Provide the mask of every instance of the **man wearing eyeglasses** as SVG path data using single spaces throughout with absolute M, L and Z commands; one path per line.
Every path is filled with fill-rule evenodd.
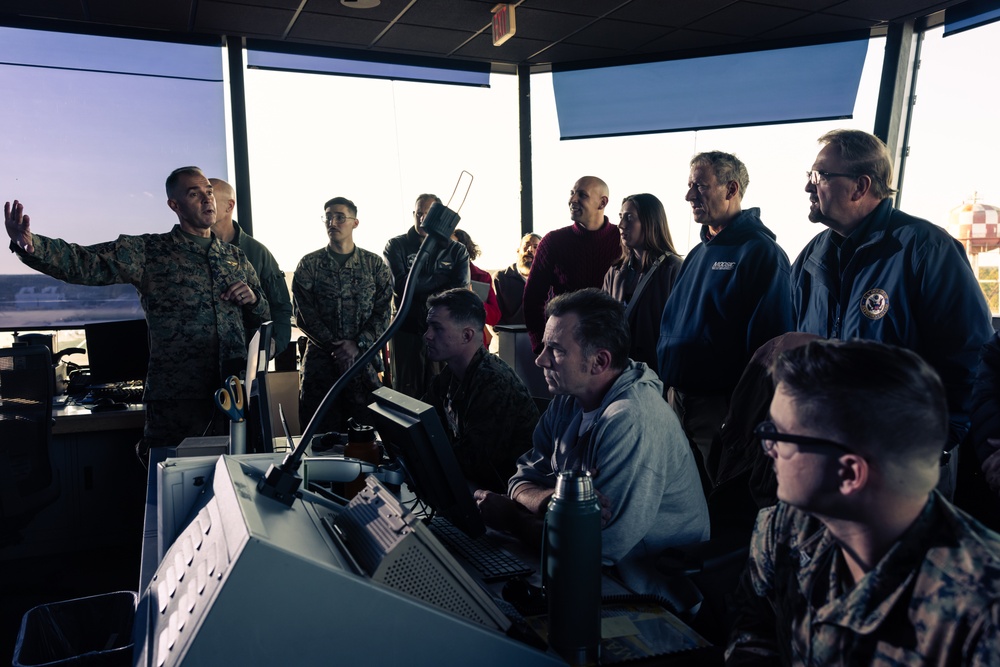
M 759 513 L 748 562 L 737 596 L 737 616 L 726 655 L 726 665 L 996 665 L 1000 641 L 1000 537 L 952 505 L 936 489 L 942 445 L 948 434 L 948 412 L 943 385 L 934 370 L 912 351 L 871 341 L 820 340 L 785 352 L 773 365 L 776 388 L 770 407 L 770 419 L 755 430 L 764 449 L 774 461 L 779 503 Z
M 299 408 L 300 423 L 304 425 L 312 418 L 323 399 L 338 378 L 351 367 L 356 359 L 383 334 L 389 323 L 391 294 L 391 278 L 383 257 L 354 245 L 353 232 L 359 225 L 356 206 L 350 199 L 335 197 L 325 203 L 322 219 L 329 239 L 328 245 L 303 257 L 296 268 L 292 282 L 293 310 L 296 326 L 308 337 L 302 363 Z M 351 380 L 325 415 L 319 427 L 321 432 L 345 432 L 348 419 L 353 417 L 363 422 L 371 391 L 380 385 L 374 365 L 369 364 Z
M 471 284 L 468 250 L 460 243 L 450 240 L 429 257 L 420 275 L 413 277 L 413 297 L 407 316 L 392 338 L 390 352 L 392 385 L 396 390 L 419 400 L 429 388 L 432 380 L 439 371 L 439 365 L 427 358 L 426 348 L 422 337 L 426 329 L 427 306 L 426 299 L 433 294 L 452 288 L 467 287 Z M 434 194 L 421 194 L 416 199 L 413 214 L 413 225 L 406 233 L 392 238 L 387 242 L 383 254 L 389 266 L 392 282 L 394 311 L 399 309 L 412 265 L 427 233 L 420 226 L 433 205 L 442 203 Z
M 971 392 L 980 348 L 993 332 L 990 312 L 962 245 L 939 227 L 893 208 L 892 160 L 885 146 L 879 138 L 861 131 L 842 129 L 826 133 L 818 140 L 823 146 L 807 176 L 805 189 L 810 199 L 809 220 L 829 227 L 806 246 L 792 266 L 793 303 L 797 330 L 831 338 L 856 338 L 871 339 L 905 347 L 921 355 L 940 374 L 947 392 L 951 423 L 947 451 L 962 442 L 968 430 Z

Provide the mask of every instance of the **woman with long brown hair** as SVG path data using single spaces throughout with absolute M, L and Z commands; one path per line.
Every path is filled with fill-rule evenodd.
M 622 203 L 619 226 L 622 242 L 622 256 L 608 271 L 605 277 L 603 289 L 625 305 L 631 338 L 630 357 L 636 361 L 642 361 L 655 370 L 658 366 L 656 352 L 659 337 L 661 316 L 682 262 L 673 244 L 664 207 L 658 198 L 651 194 L 642 193 L 626 197 Z

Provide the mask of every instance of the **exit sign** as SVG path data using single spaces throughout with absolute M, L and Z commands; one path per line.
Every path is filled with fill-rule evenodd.
M 492 23 L 493 43 L 495 47 L 501 45 L 514 36 L 516 29 L 514 7 L 512 4 L 498 4 L 492 8 Z

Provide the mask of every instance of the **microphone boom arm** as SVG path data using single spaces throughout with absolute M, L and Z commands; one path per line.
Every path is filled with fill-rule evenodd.
M 352 365 L 332 386 L 318 407 L 302 435 L 298 444 L 284 459 L 280 465 L 272 464 L 258 483 L 259 492 L 288 506 L 292 505 L 302 480 L 298 472 L 307 448 L 327 411 L 349 382 L 354 377 L 369 363 L 401 326 L 410 309 L 420 274 L 430 255 L 442 243 L 448 243 L 460 219 L 458 213 L 435 201 L 420 225 L 427 233 L 418 251 L 407 277 L 400 306 L 386 330 Z

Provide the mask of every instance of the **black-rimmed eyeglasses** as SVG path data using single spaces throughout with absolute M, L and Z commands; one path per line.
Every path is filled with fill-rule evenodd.
M 765 453 L 770 454 L 775 450 L 778 442 L 784 442 L 804 446 L 822 446 L 835 448 L 846 453 L 856 453 L 851 449 L 839 443 L 826 439 L 800 435 L 787 434 L 778 432 L 776 425 L 770 421 L 763 421 L 754 429 L 753 433 L 760 441 Z

